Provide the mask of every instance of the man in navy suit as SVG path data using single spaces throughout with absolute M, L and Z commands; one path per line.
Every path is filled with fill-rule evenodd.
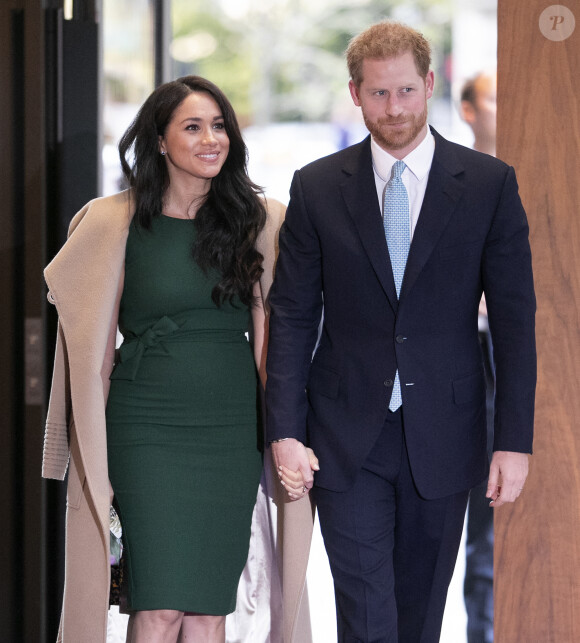
M 513 169 L 497 159 L 448 142 L 427 125 L 427 101 L 434 91 L 429 45 L 420 33 L 396 22 L 377 23 L 352 40 L 347 51 L 351 97 L 360 108 L 371 136 L 360 143 L 302 168 L 294 176 L 286 219 L 280 234 L 280 253 L 272 291 L 267 389 L 268 435 L 274 460 L 290 500 L 313 490 L 335 586 L 339 638 L 341 642 L 435 643 L 439 638 L 448 585 L 455 565 L 469 490 L 490 474 L 487 495 L 494 508 L 516 500 L 524 487 L 532 444 L 536 364 L 534 330 L 535 304 L 527 223 Z M 487 460 L 485 379 L 478 337 L 478 305 L 484 291 L 495 353 L 497 383 L 494 451 L 490 468 Z M 396 279 L 401 260 L 385 236 L 393 209 L 390 201 L 401 160 L 406 220 L 399 236 L 411 237 L 401 285 Z M 321 463 L 313 481 L 311 448 Z

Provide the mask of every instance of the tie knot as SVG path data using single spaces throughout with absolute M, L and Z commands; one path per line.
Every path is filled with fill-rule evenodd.
M 396 179 L 400 179 L 402 174 L 406 167 L 406 164 L 401 160 L 397 160 L 399 161 L 396 161 L 392 168 L 392 171 L 391 180 Z

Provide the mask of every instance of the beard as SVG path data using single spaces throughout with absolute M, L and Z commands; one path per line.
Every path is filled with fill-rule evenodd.
M 386 151 L 403 149 L 412 143 L 415 139 L 423 130 L 427 121 L 427 103 L 424 108 L 419 114 L 412 113 L 402 114 L 396 118 L 386 117 L 382 117 L 374 121 L 369 120 L 363 110 L 363 118 L 366 126 L 369 131 L 378 144 Z M 405 123 L 405 127 L 401 129 L 393 129 L 388 125 Z

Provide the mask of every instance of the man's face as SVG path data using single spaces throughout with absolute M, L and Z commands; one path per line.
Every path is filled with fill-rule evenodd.
M 481 135 L 493 140 L 495 140 L 496 124 L 496 111 L 497 113 L 496 98 L 497 88 L 495 75 L 491 76 L 483 76 L 478 79 L 475 84 L 476 94 L 476 125 L 481 131 Z
M 433 94 L 434 76 L 431 70 L 424 79 L 418 74 L 412 53 L 408 52 L 394 58 L 378 59 L 365 59 L 362 66 L 363 80 L 358 88 L 351 79 L 349 87 L 354 104 L 361 107 L 365 124 L 379 145 L 396 158 L 402 159 L 422 141 L 426 132 L 427 112 L 427 101 Z

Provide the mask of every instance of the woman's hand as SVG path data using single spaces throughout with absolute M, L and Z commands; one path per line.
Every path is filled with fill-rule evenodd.
M 312 449 L 303 446 L 301 443 L 287 445 L 293 450 L 298 448 L 301 456 L 305 456 L 307 460 L 309 470 L 305 471 L 300 467 L 295 470 L 281 463 L 286 458 L 280 457 L 275 459 L 276 467 L 279 479 L 281 483 L 284 487 L 290 500 L 297 500 L 308 494 L 313 485 L 313 473 L 319 470 L 319 462 Z M 275 448 L 284 443 L 276 443 L 272 445 Z

